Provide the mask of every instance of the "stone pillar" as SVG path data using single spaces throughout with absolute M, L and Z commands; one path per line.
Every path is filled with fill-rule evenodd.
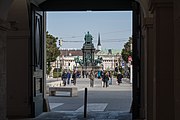
M 6 73 L 7 69 L 7 64 L 6 62 L 7 58 L 6 60 L 7 54 L 7 32 L 10 28 L 10 26 L 8 22 L 7 21 L 8 11 L 10 7 L 12 2 L 14 1 L 12 0 L 1 0 L 0 3 L 0 120 L 6 120 L 7 118 L 6 119 L 7 113 L 7 71 Z
M 142 28 L 141 26 L 142 31 L 141 40 L 141 45 L 140 52 L 141 50 L 140 55 L 141 53 L 140 61 L 142 61 L 140 66 L 141 68 L 140 67 L 141 73 L 141 83 L 140 87 L 141 91 L 140 100 L 141 105 L 140 112 L 140 118 L 143 119 L 144 119 L 146 115 L 145 113 L 146 105 L 146 101 L 147 85 L 147 77 L 146 79 L 147 75 L 146 76 L 147 72 L 147 39 L 145 37 L 145 27 L 142 25 L 141 24 Z M 142 20 L 144 16 L 141 16 L 141 18 Z
M 7 82 L 6 74 L 7 76 L 6 69 L 6 37 L 7 37 L 6 35 L 7 31 L 9 28 L 9 27 L 8 23 L 7 23 L 1 19 L 0 20 L 0 118 L 1 120 L 5 120 L 6 118 L 6 107 L 7 109 L 6 103 L 6 99 L 7 101 L 6 96 L 7 98 L 6 93 L 7 95 L 6 91 L 7 87 L 6 89 L 6 80 Z
M 32 115 L 32 97 L 31 90 L 32 92 L 31 83 L 31 67 L 32 65 L 30 61 L 31 61 L 30 50 L 30 30 L 29 25 L 30 22 L 28 10 L 28 1 L 24 0 L 15 0 L 11 5 L 11 6 L 8 13 L 7 21 L 10 21 L 11 28 L 12 29 L 8 31 L 7 36 L 7 54 L 6 52 L 7 61 L 6 59 L 7 65 L 7 90 L 6 88 L 7 94 L 7 117 L 10 118 L 17 118 L 28 117 Z
M 154 42 L 155 42 L 153 38 L 153 18 L 151 17 L 147 17 L 143 19 L 144 31 L 143 29 L 146 43 L 146 48 L 147 46 L 146 51 L 147 49 L 146 54 L 147 61 L 146 66 L 147 70 L 146 79 L 147 83 L 146 81 L 146 90 L 147 90 L 146 94 L 145 98 L 146 96 L 146 114 L 145 112 L 147 120 L 153 120 L 153 85 L 154 71 L 153 73 L 155 66 L 155 62 L 154 58 L 155 54 L 154 55 L 155 50 L 155 46 Z
M 174 103 L 175 109 L 175 116 L 174 120 L 180 120 L 180 113 L 179 115 L 180 107 L 180 93 L 179 95 L 180 87 L 180 42 L 179 38 L 180 34 L 179 35 L 180 27 L 180 1 L 178 0 L 174 0 L 174 41 L 175 39 L 174 44 L 174 87 L 175 105 Z
M 173 14 L 173 5 L 172 0 L 167 0 L 164 2 L 158 2 L 158 0 L 156 0 L 156 1 L 152 6 L 152 11 L 154 15 L 154 26 L 153 26 L 155 30 L 154 33 L 155 33 L 154 38 L 156 47 L 155 50 L 155 78 L 153 79 L 155 83 L 155 91 L 153 94 L 154 106 L 153 111 L 155 116 L 152 120 L 174 120 L 174 71 L 174 43 Z

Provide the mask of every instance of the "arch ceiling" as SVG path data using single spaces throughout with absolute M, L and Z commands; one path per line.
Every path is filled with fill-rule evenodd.
M 111 11 L 122 10 L 132 10 L 132 1 L 135 1 L 133 0 L 89 0 L 91 1 L 83 0 L 51 0 L 33 0 L 34 2 L 34 3 L 38 4 L 41 9 L 45 11 L 82 11 L 86 10 L 99 11 L 107 10 Z

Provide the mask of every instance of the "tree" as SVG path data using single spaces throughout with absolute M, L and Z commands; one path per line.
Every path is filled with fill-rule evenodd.
M 56 59 L 60 54 L 59 48 L 58 48 L 56 44 L 58 37 L 55 37 L 47 32 L 46 33 L 46 57 L 47 65 L 47 69 L 46 73 L 49 75 L 50 72 L 52 68 L 51 69 L 51 64 L 49 63 L 56 61 Z
M 124 44 L 124 47 L 121 52 L 122 59 L 127 63 L 128 61 L 128 57 L 131 56 L 132 56 L 132 52 L 131 47 L 132 43 L 132 39 L 130 36 L 128 42 Z

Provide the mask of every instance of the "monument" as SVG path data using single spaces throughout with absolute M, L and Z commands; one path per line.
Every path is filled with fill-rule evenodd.
M 102 66 L 98 65 L 102 63 L 102 57 L 97 56 L 99 57 L 96 60 L 94 57 L 95 52 L 95 48 L 93 42 L 92 43 L 93 38 L 91 34 L 88 32 L 90 31 L 88 31 L 84 38 L 85 41 L 82 48 L 83 58 L 82 60 L 77 57 L 75 58 L 75 62 L 80 64 L 82 68 L 82 71 L 88 71 L 88 72 L 93 69 L 94 70 L 96 71 L 96 69 L 99 70 L 97 69 L 102 68 Z
M 83 53 L 83 60 L 84 66 L 88 66 L 89 67 L 95 65 L 93 64 L 94 62 L 94 56 L 95 48 L 93 43 L 92 42 L 93 38 L 91 34 L 88 32 L 87 33 L 84 38 L 85 42 L 83 45 L 82 51 Z

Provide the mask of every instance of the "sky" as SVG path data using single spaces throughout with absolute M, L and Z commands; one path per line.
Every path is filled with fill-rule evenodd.
M 102 12 L 94 11 L 90 11 L 78 12 L 73 11 L 71 12 L 47 12 L 47 31 L 55 37 L 59 37 L 57 38 L 63 40 L 61 48 L 73 48 L 80 49 L 83 47 L 84 39 L 85 34 L 89 31 L 89 33 L 93 36 L 93 40 L 94 46 L 96 49 L 97 47 L 98 34 L 100 34 L 101 44 L 102 49 L 116 49 L 120 50 L 122 49 L 124 45 L 132 35 L 132 12 L 130 11 L 100 11 Z M 58 44 L 57 45 L 59 48 Z

